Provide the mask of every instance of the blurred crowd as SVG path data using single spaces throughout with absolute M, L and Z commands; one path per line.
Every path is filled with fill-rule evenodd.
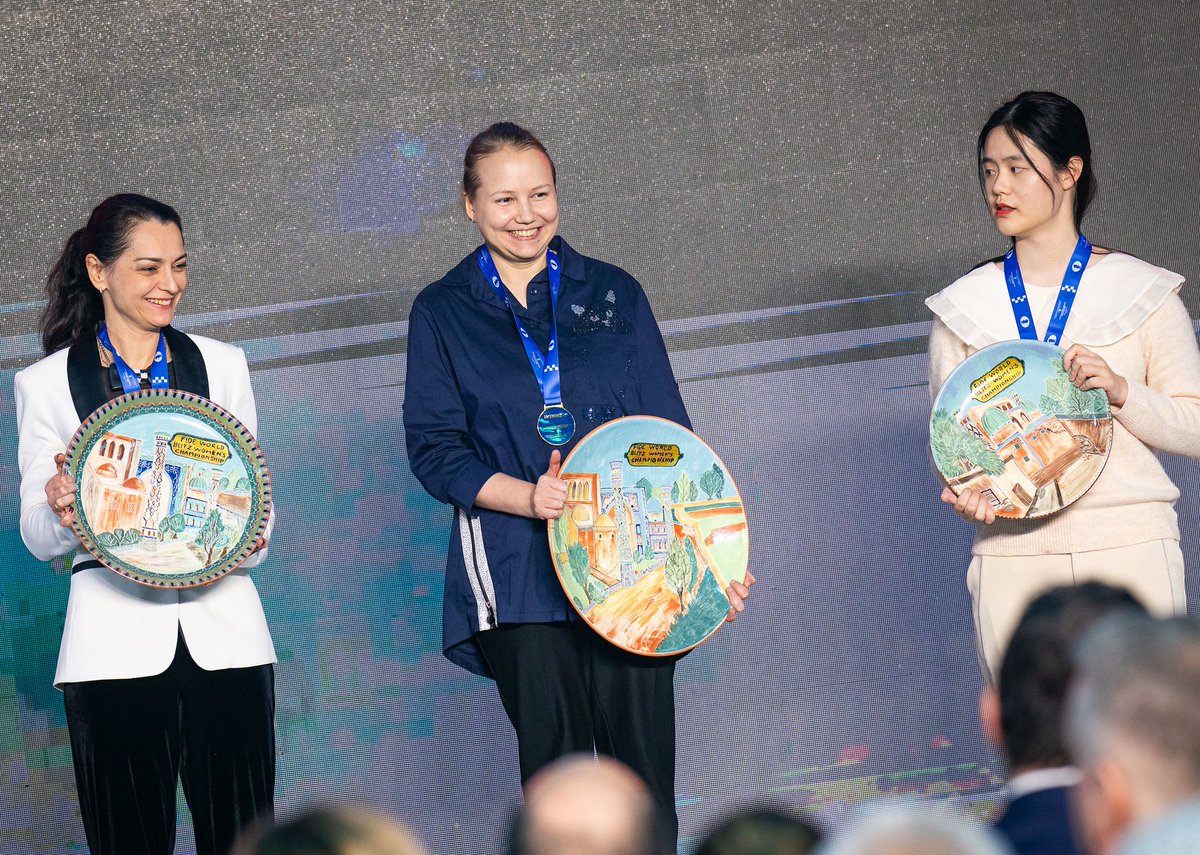
M 991 826 L 945 802 L 894 802 L 865 806 L 852 820 L 824 829 L 817 818 L 798 815 L 779 807 L 745 809 L 710 828 L 690 855 L 1117 855 L 1171 855 L 1200 852 L 1200 623 L 1190 618 L 1155 619 L 1127 590 L 1093 582 L 1049 590 L 1029 604 L 1006 648 L 995 684 L 985 684 L 979 703 L 981 728 L 1006 761 L 1009 777 L 999 815 Z M 671 831 L 659 815 L 647 786 L 631 771 L 611 758 L 576 755 L 559 760 L 530 779 L 507 836 L 507 855 L 670 855 L 674 850 Z M 313 808 L 279 824 L 253 829 L 230 855 L 424 855 L 422 844 L 399 821 L 354 807 Z

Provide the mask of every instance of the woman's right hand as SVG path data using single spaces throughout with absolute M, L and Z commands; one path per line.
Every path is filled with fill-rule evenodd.
M 548 520 L 559 518 L 563 514 L 567 489 L 566 482 L 558 477 L 561 466 L 561 454 L 556 448 L 551 455 L 548 469 L 533 486 L 530 498 L 530 506 L 533 518 Z
M 944 503 L 953 506 L 954 511 L 966 520 L 972 522 L 980 522 L 990 525 L 996 520 L 996 514 L 994 506 L 979 491 L 972 488 L 965 489 L 962 493 L 957 495 L 948 486 L 943 489 L 940 499 Z
M 65 455 L 61 453 L 55 455 L 54 460 L 58 472 L 46 482 L 45 489 L 48 504 L 57 517 L 61 526 L 70 527 L 74 517 L 75 487 L 74 480 L 64 474 Z

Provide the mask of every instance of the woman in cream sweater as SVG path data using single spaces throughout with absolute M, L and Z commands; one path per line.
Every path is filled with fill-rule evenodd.
M 1156 450 L 1200 458 L 1200 355 L 1191 319 L 1178 294 L 1184 278 L 1127 254 L 1089 246 L 1079 227 L 1094 193 L 1090 143 L 1083 114 L 1075 104 L 1053 92 L 1026 92 L 996 110 L 977 137 L 981 186 L 999 232 L 1012 240 L 1012 255 L 1026 288 L 1030 319 L 1010 295 L 1003 260 L 987 261 L 926 301 L 935 315 L 930 340 L 930 389 L 935 397 L 951 371 L 974 351 L 1014 337 L 1031 322 L 1039 337 L 1065 347 L 1064 368 L 1078 389 L 1103 389 L 1114 415 L 1110 458 L 1094 486 L 1068 509 L 1038 520 L 996 520 L 995 508 L 979 491 L 943 491 L 941 500 L 978 527 L 968 576 L 978 647 L 985 669 L 994 676 L 1008 638 L 1028 602 L 1045 588 L 1095 579 L 1127 587 L 1155 613 L 1166 615 L 1185 612 L 1184 566 L 1174 505 L 1180 494 L 1154 455 Z M 1059 296 L 1075 258 L 1085 265 L 1064 328 Z

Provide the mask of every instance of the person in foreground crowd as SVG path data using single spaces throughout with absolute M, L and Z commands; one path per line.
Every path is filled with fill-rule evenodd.
M 290 820 L 277 825 L 267 822 L 247 832 L 230 851 L 229 855 L 424 855 L 425 849 L 405 826 L 386 815 L 359 808 L 347 807 L 317 807 L 305 811 Z
M 247 571 L 265 558 L 265 539 L 241 567 L 205 587 L 179 590 L 144 586 L 106 569 L 84 551 L 71 526 L 75 513 L 74 481 L 60 471 L 66 447 L 82 421 L 107 401 L 139 388 L 179 388 L 209 398 L 236 416 L 253 434 L 258 426 L 245 353 L 233 346 L 176 331 L 170 325 L 188 282 L 180 216 L 168 205 L 138 194 L 119 194 L 95 207 L 86 225 L 71 235 L 47 279 L 48 304 L 41 320 L 46 357 L 15 375 L 22 538 L 33 555 L 44 562 L 74 551 L 68 603 L 54 684 L 62 690 L 83 825 L 91 855 L 167 855 L 175 848 L 177 779 L 191 809 L 198 855 L 225 855 L 240 828 L 273 812 L 275 771 L 273 644 L 256 588 Z
M 737 813 L 714 828 L 692 855 L 809 855 L 822 839 L 820 833 L 809 823 L 779 810 L 769 809 L 757 809 Z
M 1036 597 L 1020 620 L 1003 657 L 997 686 L 985 685 L 981 695 L 980 712 L 984 732 L 1005 756 L 1009 767 L 1008 795 L 1010 800 L 995 826 L 1019 855 L 1076 855 L 1080 852 L 1070 818 L 1069 797 L 1081 774 L 1071 763 L 1062 730 L 1062 719 L 1073 674 L 1073 646 L 1092 624 L 1104 616 L 1118 612 L 1147 613 L 1128 591 L 1092 581 L 1078 585 L 1055 588 Z
M 817 855 L 1010 855 L 1011 851 L 1003 840 L 975 820 L 929 804 L 887 804 L 868 807 L 858 819 L 842 832 L 833 835 L 816 850 Z
M 626 766 L 609 757 L 578 754 L 561 758 L 535 774 L 526 785 L 524 806 L 516 815 L 510 833 L 509 855 L 667 855 L 674 852 L 674 839 L 665 833 L 660 812 L 644 782 Z
M 1080 838 L 1090 855 L 1106 855 L 1120 851 L 1123 845 L 1147 851 L 1139 839 L 1175 833 L 1181 828 L 1194 827 L 1195 813 L 1200 807 L 1200 623 L 1191 618 L 1156 619 L 1134 615 L 1114 615 L 1097 624 L 1081 641 L 1077 650 L 1077 676 L 1065 719 L 1069 745 L 1083 773 L 1076 801 Z M 1200 851 L 1200 837 L 1193 851 Z
M 580 254 L 557 234 L 559 219 L 555 168 L 540 140 L 512 123 L 497 123 L 473 138 L 464 158 L 463 195 L 466 212 L 479 229 L 484 244 L 416 298 L 410 314 L 404 420 L 410 469 L 432 497 L 454 506 L 444 598 L 443 649 L 450 661 L 495 680 L 504 708 L 516 731 L 522 782 L 561 755 L 595 750 L 624 762 L 645 780 L 664 814 L 675 818 L 674 658 L 639 657 L 609 643 L 577 619 L 558 582 L 549 551 L 545 522 L 563 515 L 567 485 L 559 476 L 560 462 L 582 436 L 604 422 L 626 415 L 658 416 L 691 427 L 659 330 L 641 285 L 624 270 Z M 743 608 L 748 588 L 735 581 L 728 590 L 730 620 Z M 546 413 L 566 419 L 578 419 L 573 435 L 557 434 Z
M 979 490 L 967 489 L 957 496 L 947 486 L 941 499 L 977 527 L 968 577 L 978 648 L 985 673 L 993 680 L 1008 638 L 1026 604 L 1043 589 L 1093 579 L 1126 587 L 1153 613 L 1166 616 L 1185 611 L 1184 570 L 1175 505 L 1180 493 L 1155 456 L 1156 450 L 1200 458 L 1200 352 L 1190 316 L 1178 294 L 1184 278 L 1125 253 L 1091 246 L 1079 230 L 1095 191 L 1090 141 L 1084 115 L 1074 103 L 1052 92 L 1025 92 L 994 111 L 977 138 L 980 184 L 998 231 L 1013 242 L 1007 256 L 981 265 L 926 301 L 935 315 L 930 338 L 930 391 L 936 396 L 953 369 L 980 348 L 1019 336 L 1038 337 L 1066 348 L 1063 364 L 1070 382 L 1080 389 L 1103 389 L 1114 415 L 1110 457 L 1094 485 L 1068 508 L 1039 520 L 996 520 L 995 507 Z

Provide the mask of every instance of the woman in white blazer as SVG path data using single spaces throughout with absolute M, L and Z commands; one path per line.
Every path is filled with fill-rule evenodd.
M 275 773 L 273 645 L 256 588 L 246 571 L 265 558 L 265 539 L 242 567 L 206 587 L 178 590 L 150 588 L 108 571 L 81 549 L 73 530 L 74 482 L 59 471 L 67 444 L 88 414 L 129 388 L 167 385 L 206 396 L 229 411 L 254 433 L 258 428 L 246 357 L 238 347 L 176 331 L 169 325 L 186 287 L 186 259 L 179 216 L 172 207 L 143 196 L 122 193 L 105 200 L 92 213 L 87 225 L 71 236 L 47 280 L 48 304 L 41 320 L 46 357 L 15 376 L 21 482 L 21 534 L 29 550 L 42 561 L 75 551 L 68 604 L 54 685 L 63 690 L 80 806 L 92 855 L 167 855 L 174 849 L 176 786 L 180 778 L 193 817 L 198 855 L 226 853 L 241 827 L 273 811 Z

